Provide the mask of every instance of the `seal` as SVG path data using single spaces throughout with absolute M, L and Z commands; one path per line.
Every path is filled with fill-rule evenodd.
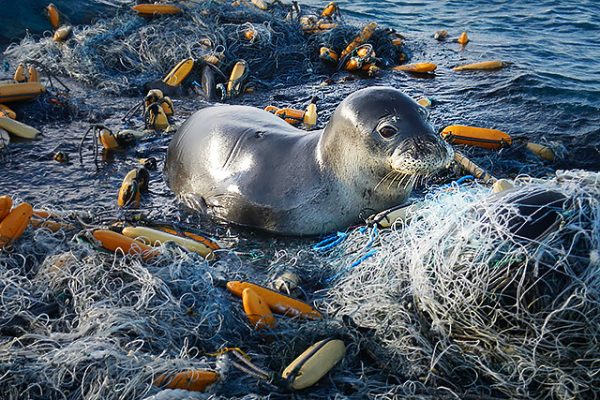
M 231 105 L 212 106 L 196 112 L 181 126 L 169 145 L 165 170 L 168 185 L 188 206 L 233 223 L 285 235 L 315 235 L 345 228 L 360 221 L 362 213 L 381 211 L 405 201 L 417 180 L 431 175 L 449 164 L 453 155 L 453 149 L 436 134 L 427 120 L 427 111 L 399 90 L 387 87 L 370 87 L 353 93 L 340 103 L 324 129 L 306 132 L 293 127 L 274 115 L 254 107 Z

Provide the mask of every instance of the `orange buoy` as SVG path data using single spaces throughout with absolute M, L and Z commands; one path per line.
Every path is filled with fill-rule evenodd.
M 465 31 L 463 32 L 462 32 L 457 41 L 458 43 L 462 45 L 466 45 L 469 41 L 469 39 L 466 31 Z
M 2 195 L 4 196 L 0 196 L 0 222 L 9 214 L 13 204 L 12 199 L 11 197 L 7 195 Z
M 487 61 L 476 63 L 460 65 L 453 68 L 454 71 L 483 70 L 494 70 L 502 68 L 507 64 L 499 60 L 494 60 L 492 61 Z
M 322 19 L 323 18 L 330 18 L 338 11 L 338 7 L 336 3 L 332 1 L 324 8 L 321 14 Z
M 499 130 L 493 129 L 459 125 L 452 125 L 444 128 L 441 133 L 442 137 L 450 143 L 455 144 L 467 145 L 489 149 L 496 150 L 500 149 L 504 147 L 509 147 L 512 143 L 512 138 L 506 133 Z
M 123 181 L 118 194 L 118 207 L 124 207 L 130 205 L 136 207 L 140 207 L 141 197 L 141 192 L 148 190 L 149 178 L 149 173 L 144 167 L 139 167 L 128 172 Z
M 98 229 L 93 232 L 93 237 L 100 242 L 104 249 L 114 252 L 120 249 L 126 254 L 133 255 L 141 255 L 144 259 L 148 259 L 158 254 L 156 250 L 152 250 L 152 247 L 148 246 L 141 242 L 110 230 Z
M 311 306 L 303 302 L 284 295 L 258 285 L 247 282 L 237 281 L 231 281 L 227 283 L 227 289 L 236 296 L 241 297 L 245 288 L 250 288 L 256 292 L 268 305 L 271 310 L 276 313 L 292 316 L 299 316 L 312 319 L 321 318 L 321 314 Z
M 320 54 L 319 56 L 322 60 L 334 63 L 336 63 L 340 60 L 338 55 L 333 49 L 325 47 L 321 47 L 320 50 Z
M 75 229 L 73 225 L 50 220 L 41 219 L 32 217 L 30 221 L 32 227 L 37 228 L 45 228 L 49 230 L 54 233 L 63 230 L 70 230 Z
M 171 389 L 179 389 L 202 392 L 209 386 L 219 380 L 219 374 L 213 371 L 203 370 L 197 370 L 192 370 L 179 372 L 171 376 L 163 374 L 159 375 L 154 381 L 155 386 Z
M 353 51 L 358 47 L 368 41 L 375 31 L 377 27 L 377 22 L 371 22 L 364 26 L 360 34 L 356 36 L 350 44 L 341 52 L 340 57 L 342 59 Z
M 58 10 L 54 4 L 50 3 L 46 8 L 47 13 L 50 23 L 54 30 L 58 29 L 60 26 L 60 15 Z
M 244 30 L 243 29 L 242 33 L 245 39 L 249 41 L 251 41 L 256 38 L 257 32 L 255 29 L 252 28 L 248 28 Z
M 139 5 L 132 6 L 132 10 L 136 11 L 140 16 L 145 17 L 151 17 L 163 15 L 175 15 L 181 13 L 182 9 L 174 5 L 166 4 L 137 4 Z
M 437 65 L 433 63 L 417 63 L 413 64 L 408 64 L 392 67 L 392 70 L 396 71 L 400 71 L 418 73 L 427 73 L 435 71 L 437 69 Z
M 274 328 L 276 324 L 276 321 L 269 307 L 266 303 L 252 288 L 248 287 L 243 290 L 242 295 L 243 307 L 247 317 L 252 326 L 253 326 L 257 329 Z
M 11 244 L 22 235 L 29 224 L 33 210 L 31 206 L 27 203 L 23 203 L 13 208 L 10 212 L 0 223 L 0 249 L 1 249 Z
M 164 231 L 164 232 L 183 237 L 186 237 L 199 242 L 203 244 L 213 250 L 218 250 L 222 247 L 217 243 L 205 237 L 189 232 L 184 231 L 181 234 L 175 230 L 167 227 L 158 227 L 157 229 Z

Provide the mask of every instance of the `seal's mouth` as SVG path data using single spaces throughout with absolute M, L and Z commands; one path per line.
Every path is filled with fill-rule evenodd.
M 454 152 L 450 145 L 444 141 L 436 137 L 413 136 L 405 139 L 394 149 L 391 158 L 391 164 L 392 170 L 402 175 L 427 177 L 434 174 L 443 168 L 448 167 L 453 158 Z

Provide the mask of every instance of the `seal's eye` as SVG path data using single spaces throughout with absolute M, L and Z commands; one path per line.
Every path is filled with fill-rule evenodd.
M 393 136 L 397 133 L 397 129 L 391 126 L 387 125 L 380 128 L 378 129 L 379 133 L 382 137 L 387 139 L 392 137 Z

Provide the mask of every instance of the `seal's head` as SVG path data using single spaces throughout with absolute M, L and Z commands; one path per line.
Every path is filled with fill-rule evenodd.
M 453 157 L 453 150 L 433 129 L 427 120 L 428 114 L 424 108 L 399 90 L 387 87 L 370 87 L 351 94 L 339 105 L 324 132 L 319 144 L 320 158 L 332 166 L 337 174 L 349 177 L 364 176 L 366 172 L 380 182 L 386 178 L 395 179 L 402 177 L 426 177 L 449 165 Z

